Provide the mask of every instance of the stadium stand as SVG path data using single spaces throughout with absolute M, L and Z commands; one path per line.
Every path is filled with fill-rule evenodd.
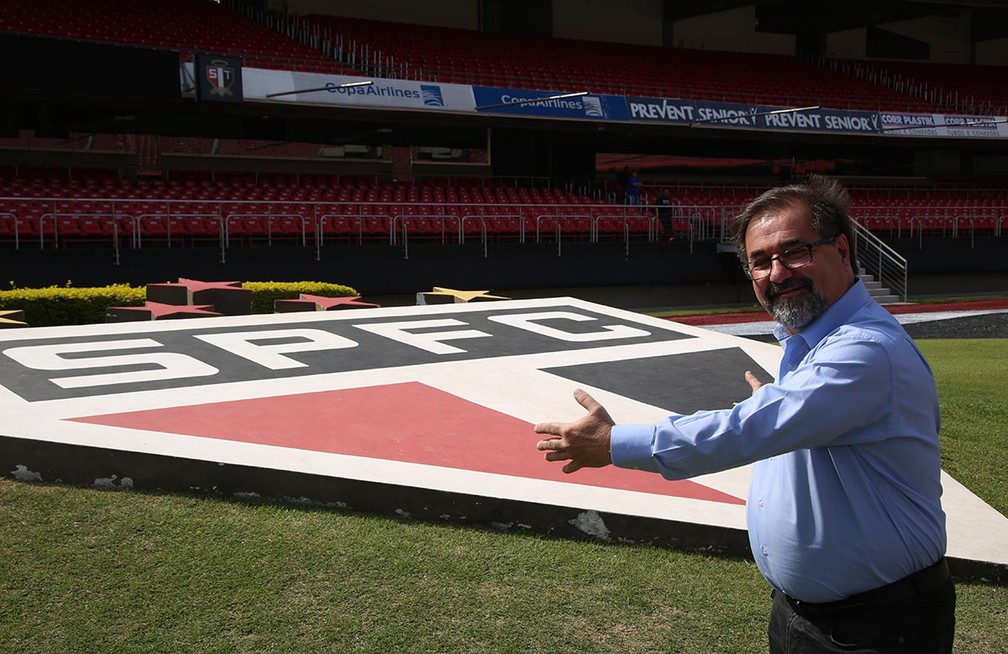
M 96 0 L 84 3 L 65 0 L 39 0 L 28 3 L 7 3 L 0 15 L 0 30 L 19 33 L 175 50 L 186 56 L 196 53 L 241 56 L 247 65 L 257 65 L 261 67 L 335 73 L 342 72 L 342 67 L 316 49 L 303 45 L 270 27 L 255 21 L 219 4 L 202 0 L 180 0 L 170 3 L 151 3 L 128 0 Z
M 958 112 L 992 116 L 1008 115 L 1008 91 L 1003 82 L 1005 73 L 1003 67 L 939 63 L 928 63 L 901 61 L 873 61 L 853 60 L 849 61 L 830 61 L 828 65 L 860 79 L 904 90 L 916 96 L 928 98 L 937 105 Z
M 170 4 L 104 0 L 85 4 L 56 0 L 43 0 L 13 5 L 0 15 L 0 31 L 172 49 L 187 57 L 199 52 L 243 57 L 245 65 L 316 72 L 340 73 L 551 90 L 588 90 L 598 93 L 699 99 L 784 106 L 819 105 L 846 109 L 931 111 L 943 105 L 943 101 L 921 83 L 897 83 L 882 75 L 864 75 L 861 69 L 834 65 L 826 66 L 791 57 L 481 33 L 468 30 L 319 15 L 295 18 L 265 11 L 245 15 L 215 3 L 193 0 Z M 996 71 L 981 73 L 918 66 L 904 69 L 907 76 L 926 81 L 937 75 L 949 91 L 982 93 Z
M 456 243 L 467 239 L 536 241 L 654 239 L 673 237 L 718 238 L 731 215 L 761 188 L 755 185 L 686 183 L 664 187 L 672 190 L 673 233 L 663 235 L 655 217 L 655 207 L 629 207 L 563 189 L 510 186 L 488 178 L 432 178 L 404 184 L 369 177 L 315 174 L 185 171 L 160 179 L 124 179 L 109 170 L 24 168 L 0 172 L 0 242 L 56 247 L 107 242 L 117 235 L 123 247 L 219 245 L 223 241 L 227 247 L 282 244 L 311 245 L 318 239 L 349 244 L 394 243 L 401 239 Z M 1008 188 L 931 185 L 927 187 L 851 187 L 853 212 L 869 230 L 888 236 L 983 234 L 999 235 L 1008 221 Z
M 394 242 L 401 238 L 459 242 L 466 238 L 523 240 L 656 238 L 654 217 L 642 208 L 616 205 L 565 190 L 506 186 L 491 179 L 428 179 L 416 184 L 393 183 L 359 176 L 299 175 L 295 173 L 185 172 L 162 179 L 122 179 L 106 169 L 25 169 L 0 174 L 0 215 L 12 216 L 6 231 L 9 240 L 16 235 L 20 246 L 34 241 L 41 247 L 57 247 L 112 239 L 114 222 L 124 246 L 193 245 L 223 241 L 229 246 L 290 242 L 304 246 L 319 238 L 357 244 Z
M 22 122 L 0 133 L 0 201 L 0 248 L 59 250 L 114 246 L 123 250 L 220 248 L 252 251 L 280 245 L 306 249 L 339 244 L 360 253 L 375 245 L 491 243 L 662 243 L 668 240 L 695 242 L 724 240 L 724 226 L 738 208 L 760 191 L 834 157 L 845 162 L 823 170 L 849 172 L 855 215 L 868 230 L 890 240 L 1000 236 L 1008 219 L 1008 191 L 995 170 L 989 182 L 967 176 L 997 164 L 997 128 L 970 141 L 961 162 L 949 154 L 955 139 L 897 139 L 877 130 L 851 137 L 813 131 L 712 129 L 606 117 L 598 127 L 581 120 L 422 111 L 412 113 L 384 106 L 377 111 L 257 102 L 220 111 L 192 96 L 165 95 L 153 111 L 97 94 L 76 120 L 70 95 L 53 106 L 29 83 L 12 96 L 19 104 L 2 115 Z M 43 0 L 15 4 L 0 14 L 0 32 L 56 37 L 66 42 L 100 42 L 179 52 L 181 62 L 200 52 L 240 57 L 246 66 L 534 89 L 765 105 L 900 112 L 993 111 L 1006 105 L 998 68 L 763 54 L 532 36 L 314 14 L 300 16 L 263 10 L 257 2 L 185 0 L 170 5 L 120 0 Z M 622 206 L 622 189 L 611 180 L 626 154 L 638 162 L 649 155 L 664 160 L 644 173 L 643 206 Z M 671 233 L 663 232 L 654 202 L 661 187 L 672 190 Z M 760 161 L 756 169 L 701 164 L 719 159 Z M 639 248 L 637 258 L 663 256 L 657 249 Z
M 820 105 L 839 108 L 933 111 L 934 103 L 792 57 L 606 43 L 579 40 L 480 33 L 476 31 L 340 17 L 314 15 L 301 19 L 311 26 L 318 26 L 348 45 L 348 53 L 366 50 L 379 65 L 373 74 L 393 72 L 396 77 L 458 83 L 565 91 L 586 90 L 597 93 L 688 98 L 785 106 Z M 357 61 L 357 67 L 368 72 L 368 63 Z

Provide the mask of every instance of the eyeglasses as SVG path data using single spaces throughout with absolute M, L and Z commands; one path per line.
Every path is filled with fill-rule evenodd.
M 742 265 L 743 269 L 748 277 L 754 281 L 762 280 L 771 274 L 773 261 L 777 260 L 786 268 L 792 270 L 807 265 L 812 262 L 812 249 L 818 246 L 835 243 L 839 235 L 834 235 L 811 243 L 792 248 L 773 256 L 759 258 Z

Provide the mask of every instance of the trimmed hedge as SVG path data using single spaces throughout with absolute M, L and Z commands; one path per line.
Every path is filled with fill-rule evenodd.
M 295 299 L 302 293 L 327 297 L 359 296 L 358 292 L 350 286 L 329 283 L 301 281 L 303 282 L 244 282 L 242 287 L 253 291 L 252 302 L 252 312 L 256 314 L 266 314 L 274 312 L 274 301 L 278 299 Z
M 26 288 L 17 288 L 0 292 L 0 309 L 22 309 L 25 313 L 25 320 L 29 326 L 78 325 L 104 322 L 106 308 L 112 306 L 139 306 L 144 304 L 146 291 L 144 287 L 135 287 L 123 284 L 119 284 L 106 287 L 96 288 L 49 287 L 36 289 Z
M 114 306 L 142 306 L 146 298 L 146 288 L 120 284 L 105 287 L 87 288 L 59 287 L 55 286 L 36 289 L 22 288 L 0 291 L 0 309 L 24 309 L 26 323 L 32 327 L 105 323 L 106 308 Z M 274 299 L 296 299 L 300 293 L 331 297 L 358 296 L 357 290 L 344 285 L 315 282 L 246 282 L 241 286 L 252 291 L 252 313 L 274 313 Z

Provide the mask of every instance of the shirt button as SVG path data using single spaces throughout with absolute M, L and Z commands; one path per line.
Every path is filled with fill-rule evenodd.
M 763 499 L 760 499 L 758 503 L 760 508 L 763 508 L 765 505 L 765 503 Z
M 766 547 L 767 546 L 761 546 L 761 552 L 763 556 L 768 556 L 768 551 Z

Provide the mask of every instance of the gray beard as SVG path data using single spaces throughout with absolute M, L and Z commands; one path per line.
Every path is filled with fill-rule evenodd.
M 800 330 L 823 315 L 829 307 L 828 301 L 808 278 L 794 278 L 787 283 L 778 285 L 771 283 L 766 291 L 767 301 L 767 310 L 775 321 L 793 331 Z M 810 292 L 804 295 L 792 298 L 781 298 L 777 297 L 780 292 L 797 286 L 804 287 Z

